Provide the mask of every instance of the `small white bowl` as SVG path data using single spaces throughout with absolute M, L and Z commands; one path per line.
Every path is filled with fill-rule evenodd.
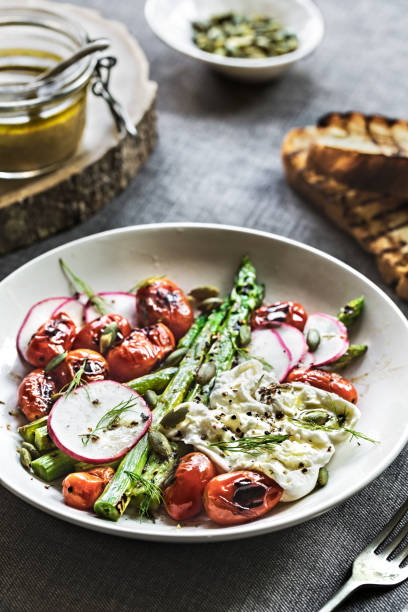
M 324 33 L 324 23 L 320 11 L 311 0 L 147 0 L 145 7 L 145 18 L 156 35 L 171 47 L 186 55 L 208 64 L 214 69 L 232 78 L 248 81 L 264 81 L 276 78 L 296 62 L 311 53 L 321 41 Z M 299 46 L 297 50 L 280 56 L 257 59 L 248 59 L 225 57 L 203 51 L 196 46 L 192 39 L 192 22 L 196 20 L 207 20 L 211 15 L 232 11 L 244 14 L 266 14 L 279 20 L 284 27 L 298 36 Z

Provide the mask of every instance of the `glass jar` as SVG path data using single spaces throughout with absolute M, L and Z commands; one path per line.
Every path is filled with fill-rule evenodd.
M 0 10 L 0 178 L 29 178 L 54 170 L 74 154 L 81 140 L 86 120 L 86 102 L 88 86 L 92 78 L 96 63 L 94 56 L 84 58 L 51 80 L 41 83 L 41 74 L 72 54 L 88 42 L 88 35 L 81 25 L 69 20 L 60 14 L 31 7 L 2 6 Z

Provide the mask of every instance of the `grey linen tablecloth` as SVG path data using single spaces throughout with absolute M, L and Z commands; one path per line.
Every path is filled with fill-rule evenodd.
M 250 87 L 224 80 L 198 64 L 169 50 L 152 35 L 144 21 L 142 1 L 78 0 L 126 23 L 141 43 L 151 63 L 151 77 L 159 83 L 159 143 L 146 166 L 124 193 L 83 225 L 28 248 L 8 255 L 0 260 L 1 278 L 37 255 L 73 239 L 114 227 L 163 221 L 190 221 L 227 223 L 276 232 L 318 247 L 360 270 L 394 297 L 384 286 L 371 257 L 289 190 L 283 177 L 279 151 L 283 135 L 291 126 L 308 124 L 327 111 L 352 109 L 407 117 L 406 59 L 407 55 L 407 0 L 319 1 L 327 25 L 325 40 L 315 54 L 274 85 Z M 6 611 L 63 611 L 138 610 L 149 611 L 314 612 L 346 579 L 352 560 L 407 497 L 408 455 L 406 450 L 379 478 L 357 495 L 321 517 L 286 531 L 248 540 L 209 545 L 169 545 L 126 540 L 88 531 L 48 516 L 20 500 L 4 489 L 0 489 L 0 609 Z M 408 600 L 408 582 L 391 590 L 364 590 L 345 605 L 343 610 L 371 612 L 401 612 Z M 396 300 L 406 314 L 408 308 Z

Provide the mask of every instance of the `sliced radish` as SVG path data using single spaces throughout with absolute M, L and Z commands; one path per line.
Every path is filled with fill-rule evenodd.
M 106 463 L 119 459 L 129 451 L 147 431 L 151 423 L 151 412 L 146 403 L 138 393 L 119 383 L 109 380 L 93 382 L 77 389 L 67 397 L 63 396 L 54 405 L 49 415 L 47 426 L 49 435 L 60 450 L 76 460 L 91 463 Z M 125 408 L 120 413 L 116 422 L 113 427 L 109 428 L 109 423 L 115 415 L 106 414 L 116 408 Z M 104 426 L 96 431 L 92 439 L 87 435 L 94 430 L 104 416 Z
M 33 335 L 43 323 L 49 319 L 55 310 L 64 302 L 71 298 L 66 297 L 55 297 L 47 298 L 38 302 L 32 306 L 26 315 L 18 332 L 16 342 L 17 350 L 21 358 L 26 362 L 26 351 L 29 343 Z
M 307 344 L 303 333 L 295 327 L 285 323 L 283 323 L 274 330 L 281 338 L 290 352 L 292 357 L 290 367 L 293 368 L 301 361 L 308 350 Z
M 84 306 L 77 297 L 73 297 L 69 298 L 63 302 L 53 311 L 52 315 L 56 315 L 60 312 L 64 312 L 71 317 L 78 329 L 85 324 L 85 315 Z
M 312 313 L 308 318 L 304 331 L 305 338 L 310 329 L 317 329 L 320 335 L 320 342 L 317 348 L 313 353 L 314 357 L 314 366 L 320 366 L 337 360 L 345 353 L 349 345 L 347 333 L 347 330 L 343 323 L 333 316 L 322 313 Z
M 292 356 L 290 351 L 281 337 L 274 329 L 264 329 L 253 330 L 251 337 L 251 342 L 247 349 L 250 356 L 264 361 L 273 368 L 273 370 L 280 382 L 284 380 L 291 368 Z
M 122 292 L 103 292 L 98 294 L 103 298 L 107 306 L 108 314 L 117 314 L 121 315 L 127 319 L 132 327 L 136 327 L 137 323 L 136 300 L 135 294 L 133 294 Z M 85 319 L 87 323 L 101 316 L 99 312 L 95 308 L 89 301 L 85 310 Z
M 301 360 L 296 365 L 300 368 L 307 369 L 311 368 L 314 364 L 314 354 L 309 351 L 307 351 Z

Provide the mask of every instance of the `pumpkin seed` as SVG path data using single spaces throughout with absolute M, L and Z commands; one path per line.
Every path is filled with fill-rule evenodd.
M 162 364 L 162 367 L 166 367 L 175 366 L 179 364 L 186 354 L 188 349 L 186 348 L 179 348 L 181 349 L 177 349 L 168 355 Z
M 144 398 L 149 407 L 149 408 L 154 409 L 157 403 L 158 399 L 158 395 L 152 390 L 147 390 L 144 395 Z
M 303 416 L 303 420 L 308 423 L 310 423 L 316 425 L 323 425 L 327 422 L 328 418 L 328 416 L 327 412 L 320 410 L 309 411 L 306 415 Z
M 202 312 L 206 313 L 218 308 L 222 305 L 223 301 L 221 298 L 217 297 L 212 297 L 204 300 L 199 304 L 199 308 Z
M 29 451 L 25 448 L 22 448 L 18 451 L 20 455 L 20 461 L 23 467 L 27 469 L 29 469 L 31 464 L 31 456 Z
M 197 383 L 202 386 L 210 382 L 216 373 L 216 365 L 212 362 L 209 362 L 202 364 L 197 373 L 196 378 Z
M 323 487 L 327 484 L 328 480 L 328 470 L 324 467 L 323 467 L 319 469 L 319 471 L 317 481 L 317 483 L 319 487 Z
M 166 436 L 159 431 L 154 429 L 150 429 L 148 433 L 148 439 L 151 447 L 154 452 L 163 457 L 167 459 L 171 457 L 172 453 L 172 449 L 170 444 Z
M 245 347 L 248 346 L 251 340 L 251 330 L 249 326 L 247 325 L 243 325 L 240 327 L 239 336 L 239 342 L 241 347 Z
M 102 334 L 99 341 L 99 349 L 102 354 L 106 353 L 111 347 L 115 341 L 117 337 L 119 330 L 118 326 L 116 322 L 112 322 L 106 326 L 103 330 Z
M 217 297 L 219 296 L 219 291 L 216 287 L 212 286 L 200 286 L 190 290 L 189 295 L 191 296 L 199 303 L 208 298 Z
M 64 352 L 57 355 L 51 359 L 45 367 L 45 372 L 48 373 L 64 361 L 67 356 L 68 352 L 64 350 Z
M 170 428 L 174 427 L 184 420 L 188 412 L 188 406 L 181 406 L 170 411 L 165 415 L 161 422 L 162 427 Z
M 37 459 L 39 456 L 40 458 L 40 453 L 36 447 L 32 444 L 28 442 L 23 442 L 22 445 L 22 449 L 26 449 L 29 452 L 32 459 Z
M 310 351 L 313 352 L 317 349 L 320 343 L 321 339 L 320 334 L 318 330 L 314 328 L 310 328 L 307 334 L 306 341 Z

